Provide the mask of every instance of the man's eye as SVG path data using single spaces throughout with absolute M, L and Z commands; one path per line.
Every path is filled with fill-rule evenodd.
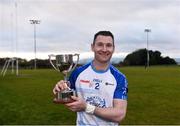
M 105 45 L 108 47 L 112 47 L 114 45 L 110 44 Z
M 103 44 L 101 43 L 97 43 L 97 46 L 103 46 Z

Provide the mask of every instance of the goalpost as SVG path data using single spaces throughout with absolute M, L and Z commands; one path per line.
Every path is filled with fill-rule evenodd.
M 18 75 L 17 70 L 18 70 L 17 67 L 17 58 L 13 57 L 15 58 L 11 58 L 6 60 L 4 65 L 1 71 L 1 75 L 4 77 L 5 76 L 9 66 L 11 63 L 11 69 L 12 67 L 11 73 L 14 74 L 14 65 L 16 60 L 16 75 Z

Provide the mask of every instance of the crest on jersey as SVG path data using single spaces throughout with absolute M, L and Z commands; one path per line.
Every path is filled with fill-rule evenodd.
M 105 99 L 103 99 L 97 96 L 93 96 L 91 97 L 87 97 L 86 102 L 88 102 L 88 103 L 97 107 L 105 108 L 106 107 L 106 103 Z

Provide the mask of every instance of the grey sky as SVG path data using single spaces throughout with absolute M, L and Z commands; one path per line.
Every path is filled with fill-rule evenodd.
M 23 54 L 29 53 L 33 53 L 34 49 L 34 41 L 33 37 L 34 27 L 29 21 L 31 19 L 38 19 L 42 21 L 37 27 L 37 49 L 38 57 L 45 57 L 49 54 L 54 53 L 58 54 L 64 52 L 81 53 L 90 52 L 90 45 L 96 32 L 100 30 L 109 30 L 114 33 L 116 46 L 116 52 L 122 56 L 124 56 L 129 53 L 140 48 L 146 48 L 146 35 L 144 32 L 144 28 L 149 28 L 153 31 L 149 35 L 149 48 L 152 50 L 159 50 L 165 56 L 176 57 L 180 57 L 180 0 L 17 0 L 18 33 L 17 50 L 18 55 L 23 57 Z M 15 50 L 16 41 L 15 40 L 16 27 L 15 20 L 16 12 L 14 0 L 0 0 L 0 14 L 1 18 L 0 27 L 0 56 L 12 55 L 6 52 L 11 52 Z

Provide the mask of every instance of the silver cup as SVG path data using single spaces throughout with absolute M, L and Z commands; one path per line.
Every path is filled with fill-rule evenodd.
M 57 93 L 56 97 L 57 101 L 64 103 L 70 102 L 72 101 L 71 96 L 77 96 L 76 92 L 74 91 L 76 90 L 71 89 L 70 86 L 70 82 L 68 81 L 68 77 L 71 71 L 73 71 L 77 65 L 79 61 L 79 54 L 67 54 L 55 55 L 51 54 L 50 56 L 49 54 L 49 60 L 51 64 L 55 70 L 61 73 L 63 73 L 64 77 L 64 79 L 66 82 L 68 86 L 68 89 L 63 90 Z M 77 59 L 75 63 L 74 64 L 73 57 L 75 57 L 76 55 Z M 52 57 L 55 57 L 55 66 L 52 60 Z

